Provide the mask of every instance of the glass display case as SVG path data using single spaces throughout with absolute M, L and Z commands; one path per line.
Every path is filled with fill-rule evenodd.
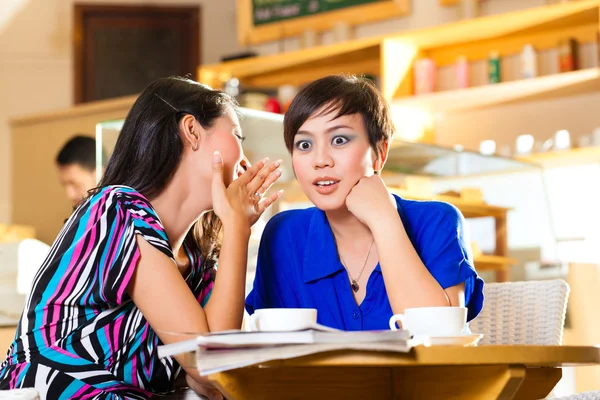
M 457 177 L 478 175 L 494 173 L 505 173 L 529 171 L 540 171 L 541 167 L 536 164 L 512 158 L 495 155 L 484 155 L 478 152 L 429 144 L 409 142 L 394 138 L 384 170 L 394 173 L 435 177 Z M 267 155 L 273 159 L 277 157 L 284 159 L 284 171 L 289 173 L 281 178 L 287 180 L 291 169 L 285 169 L 286 164 L 290 167 L 288 153 L 283 142 L 283 115 L 276 114 L 245 108 L 240 108 L 240 123 L 245 137 L 244 150 L 251 162 Z M 102 159 L 102 147 L 107 157 L 111 155 L 119 133 L 123 124 L 124 120 L 112 120 L 99 122 L 96 127 L 97 149 L 97 163 L 99 167 L 107 161 Z
M 505 173 L 531 171 L 540 171 L 541 167 L 536 164 L 512 158 L 495 155 L 484 155 L 478 152 L 465 150 L 458 146 L 454 148 L 422 143 L 408 142 L 400 140 L 394 140 L 389 153 L 385 168 L 388 172 L 435 177 L 458 177 L 497 173 Z

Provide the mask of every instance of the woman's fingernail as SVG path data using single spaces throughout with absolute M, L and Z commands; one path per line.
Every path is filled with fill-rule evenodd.
M 213 162 L 215 163 L 219 163 L 221 160 L 221 156 L 219 152 L 217 151 L 216 150 L 213 154 Z
M 282 170 L 279 169 L 275 171 L 275 175 L 278 177 L 282 175 Z
M 281 164 L 282 160 L 278 160 L 273 163 L 273 164 L 275 167 L 279 167 Z
M 269 160 L 269 157 L 265 157 L 262 161 L 262 164 L 266 164 Z

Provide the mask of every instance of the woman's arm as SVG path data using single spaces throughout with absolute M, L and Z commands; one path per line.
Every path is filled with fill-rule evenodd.
M 128 292 L 133 301 L 163 343 L 168 344 L 192 339 L 195 333 L 202 333 L 210 331 L 205 313 L 184 280 L 175 264 L 171 259 L 148 243 L 145 239 L 138 235 L 136 239 L 140 254 L 138 263 L 128 287 Z M 209 386 L 207 381 L 199 375 L 196 369 L 187 366 L 182 354 L 174 356 L 177 361 L 194 381 L 208 385 L 206 386 L 197 385 L 194 389 L 212 399 L 220 398 L 215 394 L 215 389 Z M 186 332 L 193 335 L 185 335 Z
M 250 228 L 247 222 L 238 224 L 233 223 L 224 226 L 222 247 L 220 253 L 218 270 L 210 298 L 204 309 L 206 315 L 208 326 L 211 332 L 235 329 L 240 329 L 243 316 L 247 258 Z
M 217 276 L 211 297 L 205 311 L 200 305 L 172 260 L 138 235 L 136 239 L 140 256 L 128 287 L 128 293 L 163 343 L 168 344 L 190 339 L 189 333 L 195 334 L 226 329 L 240 328 L 243 312 L 244 288 L 248 241 L 251 226 L 270 205 L 281 196 L 281 191 L 259 201 L 254 194 L 262 187 L 265 191 L 282 175 L 276 171 L 279 165 L 279 161 L 269 164 L 264 160 L 249 168 L 245 173 L 226 188 L 223 182 L 223 164 L 220 154 L 215 153 L 213 164 L 214 176 L 212 190 L 214 211 L 221 218 L 224 228 L 224 234 Z M 199 383 L 200 393 L 210 396 L 214 389 L 202 389 L 207 382 L 194 368 L 190 368 L 186 365 L 182 354 L 174 357 L 193 380 Z
M 448 288 L 444 290 L 422 262 L 411 242 L 396 210 L 394 208 L 393 213 L 383 218 L 369 227 L 374 236 L 378 252 L 386 289 L 391 306 L 394 313 L 402 313 L 407 308 L 434 306 L 464 306 L 464 283 Z M 398 266 L 399 260 L 402 260 L 402 269 Z
M 209 300 L 205 307 L 209 327 L 211 331 L 218 331 L 234 329 L 240 329 L 243 317 L 248 245 L 250 234 L 250 228 L 268 207 L 281 196 L 281 191 L 273 194 L 263 199 L 254 195 L 260 190 L 263 195 L 282 174 L 279 169 L 280 159 L 272 163 L 267 163 L 268 159 L 263 159 L 247 169 L 243 174 L 226 188 L 223 182 L 223 166 L 220 154 L 215 153 L 213 161 L 213 171 L 212 194 L 214 211 L 224 224 L 223 241 L 220 253 L 218 270 L 214 286 Z
M 444 290 L 425 265 L 410 240 L 397 210 L 395 202 L 379 176 L 363 177 L 352 190 L 346 200 L 347 207 L 355 216 L 369 228 L 373 235 L 377 249 L 386 289 L 390 304 L 394 313 L 403 313 L 406 308 L 434 306 L 464 305 L 464 284 L 455 285 Z

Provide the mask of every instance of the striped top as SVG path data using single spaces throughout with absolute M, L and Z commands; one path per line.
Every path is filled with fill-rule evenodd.
M 127 288 L 140 256 L 136 241 L 137 234 L 173 260 L 173 253 L 161 221 L 148 200 L 131 188 L 120 186 L 110 186 L 104 188 L 79 206 L 68 220 L 55 241 L 47 257 L 37 273 L 13 342 L 8 351 L 7 357 L 0 367 L 0 389 L 34 387 L 39 390 L 42 399 L 117 399 L 121 398 L 146 399 L 153 393 L 165 393 L 171 390 L 180 368 L 173 358 L 159 359 L 157 355 L 158 338 L 144 317 L 127 294 Z M 202 306 L 207 302 L 214 283 L 216 267 L 208 262 L 204 267 L 197 249 L 193 250 L 184 244 L 191 266 L 186 282 Z

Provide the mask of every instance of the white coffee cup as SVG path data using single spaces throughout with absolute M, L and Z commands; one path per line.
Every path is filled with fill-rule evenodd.
M 401 328 L 409 331 L 412 335 L 437 337 L 444 336 L 458 336 L 462 334 L 466 323 L 467 311 L 467 307 L 422 307 L 420 308 L 413 308 L 405 309 L 404 314 L 397 314 L 392 316 L 389 321 L 390 329 L 397 330 L 397 322 L 401 323 Z
M 250 331 L 291 331 L 307 329 L 313 327 L 317 321 L 317 310 L 306 308 L 273 308 L 269 309 L 260 309 L 255 311 L 248 320 Z

